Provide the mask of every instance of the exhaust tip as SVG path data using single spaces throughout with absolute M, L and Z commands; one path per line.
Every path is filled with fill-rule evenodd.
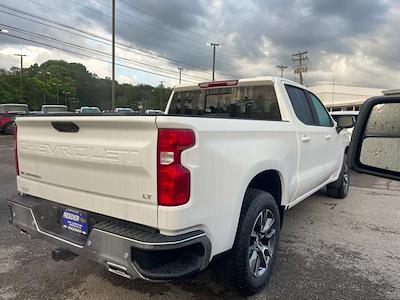
M 127 272 L 127 269 L 123 266 L 107 261 L 106 263 L 106 267 L 108 271 L 115 274 L 126 278 L 131 279 L 131 275 Z

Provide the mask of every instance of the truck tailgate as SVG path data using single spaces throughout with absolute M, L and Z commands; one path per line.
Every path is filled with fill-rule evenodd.
M 16 120 L 18 129 L 17 140 L 18 157 L 20 174 L 17 179 L 18 191 L 70 206 L 150 226 L 157 226 L 157 127 L 153 116 L 44 116 L 42 117 L 21 117 Z M 79 128 L 77 132 L 67 132 L 75 125 Z

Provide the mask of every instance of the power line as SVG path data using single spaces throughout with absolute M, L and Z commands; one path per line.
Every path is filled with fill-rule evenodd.
M 71 26 L 54 21 L 50 19 L 39 16 L 17 9 L 4 5 L 0 3 L 0 7 L 34 18 L 41 20 L 45 22 L 58 25 L 55 26 L 21 16 L 2 10 L 0 12 L 20 18 L 45 26 L 66 32 L 97 42 L 109 45 L 112 41 L 103 37 L 86 31 L 81 29 L 75 28 Z M 154 59 L 159 59 L 179 64 L 184 66 L 190 69 L 194 69 L 211 73 L 210 71 L 204 68 L 197 67 L 187 64 L 183 63 L 180 61 L 171 59 L 156 55 L 152 55 L 144 52 L 133 47 L 132 46 L 120 43 L 117 43 L 117 48 L 127 50 L 121 47 L 127 48 L 136 52 L 142 55 L 150 57 Z M 235 76 L 220 73 L 218 74 L 226 76 L 229 78 L 234 78 Z M 79 32 L 79 33 L 69 31 L 63 28 L 56 27 L 58 26 L 63 27 Z
M 138 21 L 145 24 L 149 25 L 154 28 L 158 30 L 160 30 L 160 28 L 152 24 L 153 23 L 144 20 L 138 19 L 136 15 L 133 15 L 121 10 L 116 9 L 116 11 L 124 15 L 128 16 L 132 18 L 133 17 L 135 21 Z M 180 34 L 166 28 L 161 28 L 163 30 L 172 34 L 193 42 L 200 45 L 204 45 L 202 43 L 197 40 L 192 39 Z M 129 3 L 130 2 L 120 1 L 129 7 L 133 7 L 134 9 L 139 11 L 144 12 L 142 9 Z M 74 3 L 97 12 L 100 14 L 105 14 L 101 12 L 91 7 L 82 5 L 75 2 L 76 1 L 70 0 Z M 94 0 L 94 2 L 99 4 L 108 8 L 112 8 L 110 6 L 96 0 Z M 149 15 L 151 14 L 147 13 L 145 13 Z M 154 17 L 153 15 L 150 16 Z M 162 21 L 165 23 L 167 22 Z
M 185 31 L 192 33 L 192 35 L 197 36 L 203 37 L 204 42 L 187 37 L 181 34 L 179 34 L 175 32 L 164 27 L 161 27 L 161 29 L 167 32 L 169 32 L 184 39 L 191 41 L 199 45 L 203 46 L 206 41 L 210 38 L 201 34 L 188 30 Z M 126 1 L 120 0 L 123 3 L 127 6 L 132 8 L 136 11 L 139 11 L 151 17 L 159 20 L 165 24 L 169 25 L 170 27 L 170 23 L 139 7 L 133 4 Z M 123 11 L 119 10 L 116 11 L 120 12 L 120 13 L 134 18 L 134 20 L 144 23 L 145 23 L 157 29 L 158 30 L 160 30 L 160 28 L 147 21 L 138 19 L 136 15 L 129 14 Z M 226 51 L 228 55 L 239 58 L 239 56 L 237 56 L 237 53 L 231 52 Z M 103 3 L 97 0 L 93 0 L 97 3 L 106 7 L 110 8 L 110 6 Z M 89 9 L 94 9 L 87 6 L 84 6 Z M 204 49 L 202 48 L 197 48 L 202 50 Z M 72 0 L 72 2 L 76 3 L 76 2 Z
M 206 49 L 205 48 L 201 48 L 192 44 L 182 42 L 182 41 L 176 38 L 176 33 L 173 32 L 172 35 L 166 36 L 160 33 L 160 31 L 157 27 L 157 32 L 152 31 L 147 28 L 140 28 L 131 22 L 126 21 L 116 18 L 116 21 L 129 26 L 132 28 L 132 26 L 138 30 L 140 34 L 147 31 L 150 35 L 154 35 L 166 40 L 179 42 L 182 47 L 188 47 L 197 51 L 200 53 L 205 53 Z M 69 1 L 79 6 L 83 7 L 108 18 L 112 18 L 110 15 L 98 10 L 94 8 L 77 2 L 72 0 Z M 149 45 L 158 46 L 158 45 L 151 41 L 147 40 L 142 37 L 137 37 L 136 35 L 136 39 L 144 43 Z M 141 21 L 148 24 L 149 23 L 142 20 L 139 20 L 134 16 L 118 10 L 120 12 L 131 17 L 132 19 L 137 21 Z M 111 9 L 111 7 L 102 3 L 98 3 L 105 6 Z M 150 25 L 154 27 L 151 23 Z
M 49 36 L 33 32 L 4 24 L 0 24 L 0 26 L 3 26 L 18 32 L 32 36 L 32 35 L 41 38 L 47 39 L 54 42 L 70 47 L 76 48 L 94 53 L 94 54 L 98 54 L 109 57 L 111 54 L 102 51 L 93 49 L 83 46 L 68 42 L 63 41 Z M 167 72 L 171 74 L 175 74 L 175 71 L 170 70 L 149 64 L 118 56 L 115 57 L 121 60 L 134 64 L 148 67 L 159 70 L 163 72 Z M 204 78 L 192 75 L 186 75 L 194 79 L 208 80 Z
M 52 45 L 36 41 L 26 38 L 6 33 L 2 33 L 2 34 L 22 40 L 41 45 L 47 47 L 57 49 L 63 51 L 68 52 L 85 57 L 108 63 L 110 64 L 111 62 L 107 60 L 92 56 L 84 54 L 67 49 L 66 49 Z M 175 77 L 155 72 L 142 69 L 134 67 L 119 63 L 116 63 L 116 65 L 130 69 L 131 69 L 159 76 L 172 79 L 178 79 Z M 194 81 L 185 80 L 183 80 L 187 82 L 198 83 Z
M 46 8 L 50 10 L 56 11 L 62 14 L 65 14 L 65 9 L 64 11 L 56 7 L 52 7 L 45 4 L 37 1 L 38 0 L 28 0 L 31 2 L 39 6 L 45 7 Z M 96 23 L 91 21 L 86 18 L 83 18 L 83 17 L 76 14 L 75 13 L 74 18 L 75 18 L 79 19 L 85 22 L 85 23 L 89 23 L 95 26 L 99 26 Z
M 148 11 L 144 9 L 134 5 L 131 3 L 123 0 L 119 0 L 126 5 L 131 7 L 140 12 L 150 16 L 153 18 L 157 19 L 168 25 L 170 25 L 169 22 L 161 18 L 156 16 Z M 202 36 L 204 39 L 205 42 L 208 38 L 207 36 L 199 34 L 199 33 L 188 30 L 186 30 L 186 31 L 195 35 Z M 98 2 L 97 0 L 94 1 Z M 197 40 L 196 42 L 198 42 Z

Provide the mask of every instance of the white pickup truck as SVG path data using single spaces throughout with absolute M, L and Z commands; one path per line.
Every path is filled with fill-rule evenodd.
M 16 143 L 17 187 L 19 193 L 9 199 L 10 221 L 28 235 L 49 240 L 61 248 L 52 253 L 55 259 L 71 258 L 71 252 L 99 262 L 112 272 L 126 277 L 160 281 L 180 278 L 204 269 L 216 255 L 228 252 L 232 263 L 235 286 L 244 294 L 252 294 L 263 288 L 272 270 L 276 256 L 284 212 L 326 185 L 329 196 L 345 198 L 350 187 L 345 156 L 349 142 L 345 135 L 338 134 L 341 128 L 332 119 L 316 96 L 300 84 L 272 76 L 259 78 L 202 83 L 195 86 L 177 86 L 171 94 L 165 115 L 101 115 L 95 114 L 26 116 L 17 118 Z

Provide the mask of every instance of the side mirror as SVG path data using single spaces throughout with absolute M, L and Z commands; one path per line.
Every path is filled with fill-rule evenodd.
M 355 123 L 355 117 L 350 115 L 342 115 L 340 116 L 336 116 L 337 126 L 337 132 L 339 132 L 343 129 L 350 128 L 354 127 Z
M 368 99 L 363 105 L 360 111 L 357 123 L 353 132 L 348 158 L 350 167 L 356 171 L 396 180 L 400 180 L 400 97 L 383 96 Z

